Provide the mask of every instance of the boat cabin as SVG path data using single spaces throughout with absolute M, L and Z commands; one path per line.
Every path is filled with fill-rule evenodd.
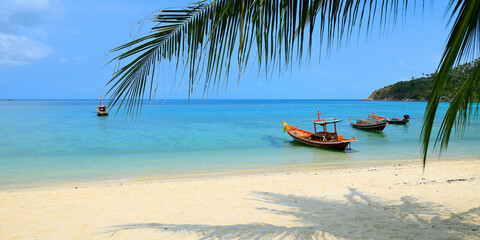
M 318 119 L 313 121 L 314 127 L 314 133 L 311 137 L 312 140 L 331 141 L 341 141 L 343 140 L 343 136 L 338 136 L 336 128 L 336 123 L 343 121 L 335 119 L 337 118 L 320 119 L 321 112 L 320 114 L 318 110 L 317 109 L 317 113 Z M 333 132 L 329 132 L 327 128 L 328 123 L 329 124 L 333 124 L 334 126 Z M 317 131 L 317 126 L 318 124 L 319 131 Z

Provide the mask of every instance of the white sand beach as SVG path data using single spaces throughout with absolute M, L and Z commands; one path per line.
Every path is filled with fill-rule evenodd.
M 0 191 L 0 239 L 206 239 L 480 239 L 480 160 L 452 160 L 448 161 L 429 161 L 424 174 L 420 163 L 404 165 L 400 164 L 350 169 L 320 170 L 296 170 L 280 172 L 169 180 L 127 181 Z

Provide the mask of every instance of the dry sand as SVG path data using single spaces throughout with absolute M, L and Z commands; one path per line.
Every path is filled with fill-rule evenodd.
M 19 190 L 0 191 L 0 239 L 221 239 L 480 239 L 480 160 L 429 162 L 424 175 L 420 164 L 416 164 L 331 170 L 299 170 L 288 172 L 200 178 L 177 180 L 159 180 L 104 183 Z

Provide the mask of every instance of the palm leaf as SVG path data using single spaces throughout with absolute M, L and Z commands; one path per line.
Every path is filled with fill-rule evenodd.
M 440 149 L 447 149 L 451 133 L 454 127 L 456 128 L 457 136 L 462 135 L 465 131 L 465 127 L 468 126 L 470 118 L 473 112 L 473 103 L 476 102 L 478 107 L 480 78 L 480 61 L 475 61 L 474 70 L 461 87 L 452 101 L 441 124 L 439 132 L 436 139 L 436 143 L 440 143 Z
M 475 50 L 480 50 L 480 1 L 457 1 L 451 0 L 449 4 L 449 10 L 451 10 L 450 21 L 456 16 L 456 18 L 449 36 L 438 70 L 434 86 L 430 95 L 426 110 L 424 122 L 422 130 L 422 139 L 423 165 L 425 166 L 432 131 L 435 117 L 439 102 L 448 80 L 451 69 L 461 61 L 466 58 L 475 56 Z M 469 79 L 464 84 L 452 103 L 449 108 L 436 139 L 435 143 L 441 142 L 442 148 L 447 149 L 453 124 L 455 123 L 457 114 L 461 113 L 458 123 L 464 126 L 467 120 L 471 115 L 471 111 L 465 111 L 472 102 L 474 83 L 478 82 L 478 64 L 477 68 Z
M 343 41 L 348 42 L 355 27 L 362 28 L 369 32 L 375 22 L 379 23 L 380 29 L 384 29 L 397 20 L 397 13 L 406 11 L 408 1 L 388 0 L 367 2 L 358 0 L 299 0 L 212 0 L 193 3 L 189 6 L 184 8 L 162 10 L 148 20 L 156 24 L 149 35 L 134 40 L 111 50 L 109 54 L 117 54 L 110 62 L 128 61 L 119 68 L 107 84 L 109 88 L 107 94 L 110 100 L 109 107 L 118 107 L 117 111 L 123 107 L 130 114 L 138 113 L 147 91 L 149 100 L 156 95 L 152 92 L 157 76 L 162 76 L 161 72 L 155 70 L 161 63 L 174 62 L 176 67 L 175 72 L 183 68 L 187 75 L 189 99 L 199 85 L 203 86 L 204 97 L 223 87 L 227 86 L 232 64 L 237 64 L 239 80 L 249 61 L 252 49 L 256 50 L 256 58 L 259 70 L 264 68 L 267 75 L 272 69 L 284 70 L 294 60 L 302 60 L 304 44 L 308 41 L 308 51 L 310 56 L 314 32 L 318 30 L 320 46 L 326 45 L 327 52 L 333 47 L 342 45 Z M 318 28 L 315 23 L 319 22 Z

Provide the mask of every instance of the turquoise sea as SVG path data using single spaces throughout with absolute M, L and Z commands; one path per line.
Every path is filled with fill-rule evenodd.
M 296 166 L 326 167 L 331 166 L 350 166 L 368 162 L 388 161 L 395 164 L 408 160 L 420 160 L 419 136 L 426 102 L 365 101 L 357 100 L 209 100 L 205 101 L 197 100 L 169 100 L 144 104 L 141 117 L 134 121 L 127 120 L 124 115 L 96 117 L 97 100 L 20 100 L 12 101 L 0 100 L 0 188 L 26 187 L 71 182 L 101 181 L 145 177 L 157 177 L 197 173 L 208 173 L 255 169 L 271 169 Z M 342 152 L 310 147 L 295 142 L 283 131 L 282 120 L 310 131 L 314 130 L 312 122 L 318 109 L 324 118 L 334 117 L 346 120 L 336 126 L 339 134 L 349 138 L 355 136 L 358 140 L 349 152 Z M 473 120 L 465 137 L 453 140 L 447 152 L 441 155 L 441 159 L 462 158 L 478 158 L 480 154 L 480 123 Z M 373 111 L 380 116 L 399 117 L 409 113 L 411 120 L 408 125 L 390 125 L 382 132 L 370 132 L 351 128 L 346 118 L 365 118 Z M 440 103 L 437 124 L 448 107 L 448 103 Z M 430 155 L 431 159 L 439 159 L 437 155 Z

